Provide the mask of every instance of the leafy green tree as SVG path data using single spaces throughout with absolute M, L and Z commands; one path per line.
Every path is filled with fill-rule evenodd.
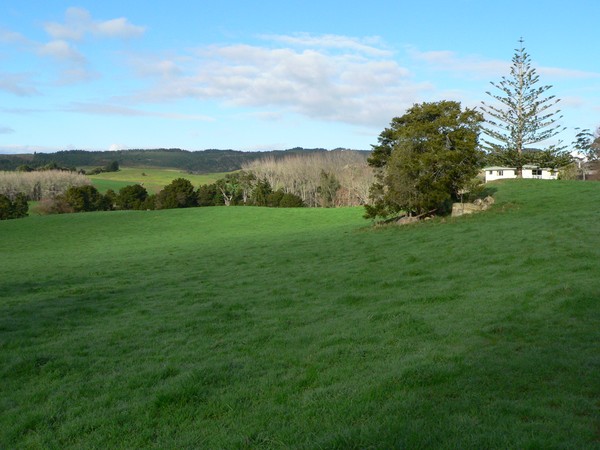
M 148 196 L 148 192 L 142 185 L 138 184 L 126 186 L 119 190 L 119 194 L 116 198 L 116 205 L 118 209 L 127 210 L 134 210 L 141 209 L 145 201 Z
M 13 218 L 13 204 L 9 197 L 0 193 L 0 220 L 5 220 Z
M 371 187 L 371 203 L 365 206 L 366 212 L 365 217 L 369 218 L 393 216 L 401 212 L 409 215 L 420 214 L 432 211 L 445 212 L 448 201 L 458 198 L 459 191 L 478 173 L 482 155 L 478 147 L 478 135 L 483 117 L 478 111 L 468 109 L 462 110 L 459 102 L 449 101 L 415 104 L 402 116 L 393 119 L 389 128 L 385 129 L 379 136 L 379 144 L 374 147 L 368 163 L 377 169 L 377 182 Z
M 218 180 L 215 183 L 221 194 L 225 205 L 228 206 L 237 204 L 243 200 L 243 189 L 242 182 L 238 173 L 234 173 L 232 174 L 226 174 L 225 177 Z
M 295 194 L 291 193 L 285 193 L 281 198 L 278 206 L 282 208 L 291 208 L 304 207 L 305 205 L 301 197 Z
M 341 186 L 340 182 L 337 179 L 334 174 L 321 170 L 320 178 L 320 182 L 319 186 L 317 190 L 321 201 L 321 205 L 325 207 L 329 207 L 334 205 L 337 193 Z
M 267 206 L 272 207 L 279 207 L 281 201 L 285 194 L 283 190 L 282 189 L 278 189 L 278 190 L 271 192 L 267 197 Z
M 273 192 L 271 185 L 266 178 L 262 179 L 258 181 L 252 192 L 251 199 L 252 203 L 257 206 L 268 206 L 268 199 L 269 195 Z
M 7 196 L 0 194 L 0 220 L 3 220 L 21 218 L 27 216 L 28 212 L 28 203 L 27 198 L 24 194 L 20 193 L 15 196 L 14 202 Z
M 213 184 L 208 184 L 202 185 L 198 188 L 197 193 L 197 202 L 198 206 L 216 206 L 223 205 L 223 200 L 222 195 L 219 190 L 216 184 L 212 183 Z
M 112 162 L 105 166 L 104 169 L 105 172 L 115 172 L 119 171 L 119 165 L 118 161 L 112 161 Z
M 515 50 L 509 77 L 503 77 L 499 83 L 490 83 L 501 92 L 497 94 L 485 92 L 499 103 L 499 106 L 483 103 L 482 109 L 487 115 L 486 124 L 482 129 L 488 139 L 483 139 L 486 150 L 490 152 L 489 162 L 516 167 L 518 176 L 521 176 L 523 164 L 535 163 L 535 152 L 526 152 L 528 146 L 548 140 L 565 130 L 557 123 L 562 117 L 559 110 L 553 109 L 560 100 L 553 95 L 545 97 L 545 93 L 553 86 L 548 85 L 538 86 L 539 77 L 532 66 L 529 54 L 525 51 L 523 39 L 519 39 L 520 47 Z M 553 146 L 546 149 L 545 160 L 550 156 L 565 159 L 565 147 Z M 564 161 L 557 161 L 553 166 L 560 164 Z
M 104 194 L 104 201 L 106 206 L 107 206 L 106 210 L 112 210 L 115 208 L 118 195 L 113 189 L 108 189 Z
M 75 212 L 83 212 L 109 210 L 111 207 L 106 198 L 92 185 L 86 185 L 82 186 L 70 186 L 61 197 L 64 202 Z
M 179 178 L 174 180 L 168 185 L 163 188 L 156 196 L 156 209 L 186 208 L 189 207 L 197 206 L 197 197 L 193 186 L 189 180 L 183 178 Z

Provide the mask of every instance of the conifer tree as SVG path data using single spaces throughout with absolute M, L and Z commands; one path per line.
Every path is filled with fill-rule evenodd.
M 555 136 L 564 130 L 557 122 L 562 118 L 560 111 L 554 108 L 560 100 L 553 95 L 545 96 L 551 85 L 538 86 L 539 76 L 531 65 L 530 55 L 525 51 L 522 37 L 512 59 L 512 64 L 509 77 L 503 77 L 499 83 L 490 82 L 501 94 L 486 93 L 501 104 L 497 106 L 482 102 L 482 109 L 486 114 L 486 125 L 482 129 L 488 139 L 483 138 L 483 147 L 490 153 L 491 161 L 516 167 L 520 176 L 523 164 L 540 161 L 540 156 L 528 151 L 527 146 L 545 141 Z M 554 145 L 545 150 L 542 160 L 546 162 L 556 156 L 556 161 L 564 162 L 563 147 Z

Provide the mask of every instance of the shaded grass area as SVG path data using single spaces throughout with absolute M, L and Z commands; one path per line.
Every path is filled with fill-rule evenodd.
M 520 181 L 498 184 L 496 209 L 480 215 L 403 227 L 368 228 L 361 209 L 275 209 L 244 207 L 154 211 L 127 211 L 35 217 L 0 223 L 0 376 L 0 447 L 23 447 L 384 448 L 444 447 L 449 448 L 600 448 L 600 350 L 600 232 L 600 183 Z
M 121 167 L 118 172 L 107 172 L 89 176 L 93 184 L 99 191 L 104 192 L 109 189 L 113 189 L 116 193 L 122 187 L 133 184 L 143 184 L 150 193 L 156 193 L 173 180 L 177 178 L 186 178 L 196 187 L 205 184 L 209 184 L 214 182 L 225 175 L 224 173 L 204 174 L 192 174 L 176 169 L 168 169 L 129 167 Z

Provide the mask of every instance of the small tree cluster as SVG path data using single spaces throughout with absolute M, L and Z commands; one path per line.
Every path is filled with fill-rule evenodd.
M 282 189 L 278 189 L 274 191 L 270 183 L 266 178 L 258 179 L 252 172 L 244 171 L 228 174 L 224 178 L 217 180 L 214 184 L 200 186 L 197 193 L 198 206 L 224 206 L 238 205 L 280 207 L 302 207 L 306 206 L 300 197 L 292 193 L 286 192 Z
M 14 219 L 21 218 L 27 216 L 28 212 L 28 204 L 27 197 L 23 194 L 20 193 L 15 196 L 14 200 L 5 195 L 0 194 L 0 220 Z

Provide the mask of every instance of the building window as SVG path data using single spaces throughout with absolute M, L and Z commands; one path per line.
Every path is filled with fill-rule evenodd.
M 503 176 L 503 170 L 498 170 L 498 176 Z
M 493 174 L 493 171 L 491 170 L 488 171 L 490 176 L 491 175 Z
M 542 174 L 542 169 L 536 168 L 538 169 L 532 169 L 532 175 L 535 176 L 541 176 Z

